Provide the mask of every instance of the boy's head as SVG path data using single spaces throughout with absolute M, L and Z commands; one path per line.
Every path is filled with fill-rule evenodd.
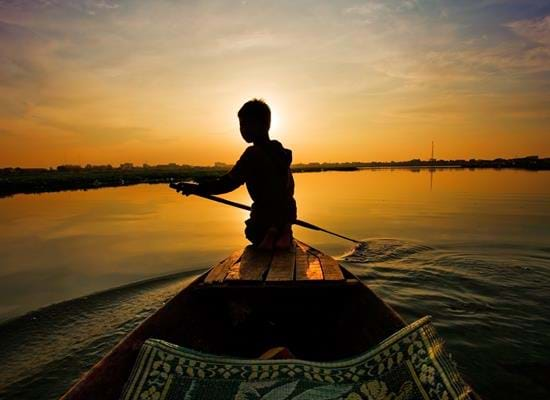
M 241 108 L 238 113 L 240 125 L 240 131 L 244 140 L 249 143 L 270 139 L 269 138 L 268 132 L 270 128 L 271 118 L 271 112 L 269 106 L 262 100 L 256 98 L 245 103 Z

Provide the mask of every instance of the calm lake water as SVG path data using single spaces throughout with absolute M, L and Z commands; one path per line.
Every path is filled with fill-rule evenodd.
M 299 218 L 368 242 L 366 252 L 349 254 L 351 244 L 327 235 L 295 227 L 295 236 L 334 256 L 342 256 L 347 266 L 410 322 L 424 315 L 430 315 L 462 372 L 484 398 L 550 398 L 550 392 L 542 386 L 541 365 L 550 370 L 550 188 L 550 172 L 439 169 L 431 170 L 373 170 L 295 174 Z M 246 243 L 241 230 L 247 213 L 195 197 L 184 198 L 163 185 L 140 185 L 128 187 L 34 195 L 20 195 L 0 200 L 0 329 L 0 399 L 56 398 L 120 339 L 202 271 Z M 247 192 L 240 190 L 225 197 L 248 204 Z

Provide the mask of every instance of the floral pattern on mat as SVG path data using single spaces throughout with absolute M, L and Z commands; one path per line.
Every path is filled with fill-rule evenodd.
M 465 384 L 445 350 L 428 317 L 424 317 L 391 336 L 372 349 L 354 358 L 333 362 L 311 362 L 299 360 L 271 360 L 237 359 L 206 354 L 154 339 L 147 340 L 141 350 L 123 395 L 122 400 L 196 400 L 200 399 L 267 400 L 337 400 L 354 400 L 471 399 L 471 389 Z

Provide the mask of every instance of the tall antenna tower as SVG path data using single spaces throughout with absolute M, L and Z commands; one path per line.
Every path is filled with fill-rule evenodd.
M 431 156 L 430 161 L 434 162 L 435 161 L 434 154 L 434 141 L 432 141 L 431 152 Z

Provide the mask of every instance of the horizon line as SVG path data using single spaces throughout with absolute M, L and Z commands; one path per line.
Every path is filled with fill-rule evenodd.
M 189 164 L 172 162 L 157 164 L 149 164 L 146 162 L 139 163 L 129 162 L 123 162 L 116 164 L 94 164 L 88 163 L 84 164 L 70 163 L 59 164 L 54 166 L 34 166 L 30 167 L 12 166 L 0 166 L 1 170 L 10 169 L 55 169 L 61 167 L 70 167 L 83 169 L 97 167 L 114 168 L 112 169 L 121 168 L 168 167 L 168 166 L 177 167 L 193 167 L 202 168 L 229 167 L 235 164 L 218 161 L 213 162 L 215 163 L 204 165 Z M 343 164 L 385 164 L 400 163 L 419 162 L 423 163 L 436 162 L 457 162 L 488 161 L 493 162 L 502 161 L 523 160 L 530 159 L 545 160 L 550 158 L 550 156 L 543 156 L 530 154 L 530 155 L 513 157 L 509 158 L 500 157 L 494 158 L 478 158 L 430 159 L 413 158 L 406 160 L 401 160 L 379 161 L 374 160 L 368 161 L 316 161 L 292 163 L 291 166 L 310 165 Z

